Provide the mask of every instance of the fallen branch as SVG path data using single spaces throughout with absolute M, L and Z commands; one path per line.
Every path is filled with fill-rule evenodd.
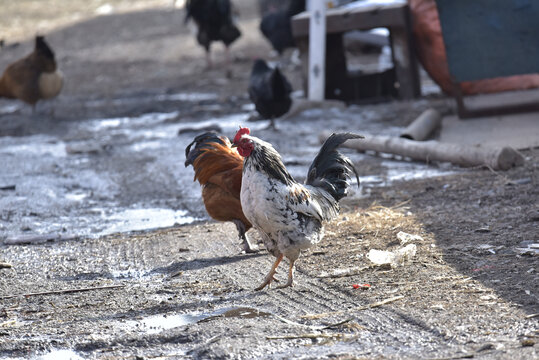
M 8 268 L 12 268 L 12 265 L 8 263 L 0 262 L 0 269 Z
M 392 269 L 388 264 L 380 264 L 382 265 L 375 264 L 371 265 L 360 267 L 351 268 L 343 269 L 337 269 L 330 273 L 324 272 L 318 275 L 317 274 L 317 278 L 335 278 L 348 277 L 357 275 L 366 270 L 372 269 L 383 270 Z
M 518 152 L 510 147 L 481 147 L 466 145 L 447 143 L 443 143 L 434 140 L 426 141 L 415 141 L 396 137 L 371 135 L 365 135 L 365 139 L 354 139 L 348 141 L 341 146 L 361 151 L 372 151 L 399 155 L 413 159 L 428 162 L 434 161 L 449 162 L 465 167 L 480 166 L 485 166 L 490 167 L 495 170 L 506 170 L 514 166 L 522 165 L 525 162 L 523 156 Z M 323 131 L 319 137 L 322 142 L 330 136 L 330 131 Z
M 364 306 L 359 307 L 351 309 L 344 311 L 344 310 L 325 313 L 313 314 L 309 314 L 301 316 L 301 318 L 312 319 L 318 319 L 324 317 L 335 315 L 339 315 L 353 311 L 361 311 L 381 306 L 390 303 L 397 301 L 405 297 L 401 295 L 395 297 L 384 300 Z
M 342 325 L 348 323 L 353 320 L 352 318 L 348 318 L 348 319 L 335 323 L 324 326 L 322 329 L 328 329 Z
M 319 338 L 334 339 L 332 338 L 341 339 L 345 339 L 348 337 L 353 337 L 349 334 L 337 333 L 333 334 L 321 333 L 306 333 L 304 334 L 293 335 L 271 336 L 267 336 L 266 339 L 270 340 L 293 339 L 315 339 Z
M 83 288 L 67 289 L 42 292 L 29 293 L 25 294 L 9 295 L 0 297 L 0 300 L 8 299 L 12 298 L 21 297 L 25 297 L 45 295 L 60 294 L 74 293 L 90 291 L 97 290 L 101 290 L 121 288 L 125 287 L 125 285 L 110 285 L 108 286 L 103 286 Z

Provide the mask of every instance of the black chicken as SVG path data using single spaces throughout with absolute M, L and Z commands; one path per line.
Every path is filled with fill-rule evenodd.
M 288 7 L 285 9 L 278 10 L 264 15 L 260 24 L 260 29 L 263 34 L 269 41 L 274 49 L 275 49 L 281 56 L 285 49 L 295 47 L 294 39 L 292 34 L 291 21 L 291 17 L 305 11 L 305 0 L 291 0 Z
M 251 72 L 249 86 L 248 90 L 250 99 L 254 104 L 257 111 L 263 118 L 271 120 L 270 128 L 275 128 L 274 119 L 283 115 L 290 109 L 292 102 L 290 95 L 292 88 L 289 82 L 281 72 L 278 67 L 270 68 L 264 60 L 257 59 L 254 64 Z
M 205 48 L 208 68 L 212 66 L 210 51 L 212 41 L 223 41 L 225 48 L 227 68 L 230 64 L 229 46 L 241 36 L 241 32 L 234 23 L 232 16 L 232 5 L 230 0 L 188 0 L 186 4 L 186 12 L 185 23 L 192 17 L 198 27 L 197 38 L 198 43 Z

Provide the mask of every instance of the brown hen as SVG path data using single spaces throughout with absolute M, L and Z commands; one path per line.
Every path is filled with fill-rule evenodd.
M 198 180 L 202 188 L 202 196 L 205 207 L 209 215 L 215 220 L 233 222 L 237 227 L 244 251 L 248 253 L 257 252 L 258 248 L 250 243 L 246 233 L 252 226 L 243 213 L 240 199 L 243 165 L 243 159 L 236 150 L 232 148 L 230 140 L 226 137 L 213 132 L 207 132 L 198 136 L 187 146 L 185 166 L 192 165 L 195 172 L 194 180 Z
M 44 36 L 36 36 L 34 51 L 25 57 L 16 61 L 8 66 L 0 79 L 0 97 L 21 100 L 32 106 L 35 112 L 35 104 L 40 100 L 49 99 L 58 95 L 63 85 L 63 77 L 57 66 L 54 53 L 45 41 Z

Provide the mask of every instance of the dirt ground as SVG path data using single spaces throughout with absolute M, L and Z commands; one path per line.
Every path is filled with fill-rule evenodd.
M 463 169 L 441 165 L 435 169 L 449 171 L 443 176 L 365 184 L 350 198 L 344 200 L 340 217 L 327 225 L 327 235 L 320 245 L 304 253 L 297 264 L 296 287 L 254 291 L 273 261 L 265 252 L 252 255 L 241 254 L 234 225 L 205 221 L 153 231 L 80 238 L 26 245 L 0 245 L 0 288 L 0 358 L 147 359 L 159 358 L 242 359 L 264 358 L 341 359 L 528 359 L 539 358 L 539 283 L 537 250 L 525 248 L 539 241 L 539 149 L 525 150 L 526 165 L 501 173 L 484 168 Z M 67 80 L 62 94 L 55 102 L 42 104 L 36 117 L 24 105 L 0 115 L 0 135 L 8 140 L 47 135 L 81 141 L 85 135 L 71 133 L 87 119 L 137 116 L 153 112 L 179 111 L 177 118 L 168 120 L 172 126 L 206 121 L 209 117 L 231 115 L 249 103 L 244 90 L 253 57 L 269 57 L 270 48 L 258 35 L 255 1 L 237 1 L 243 36 L 232 48 L 235 58 L 230 79 L 221 67 L 205 70 L 204 56 L 188 27 L 183 26 L 183 9 L 172 9 L 169 1 L 71 1 L 20 1 L 14 7 L 2 7 L 0 30 L 8 46 L 0 50 L 0 67 L 31 50 L 30 38 L 37 31 L 45 31 Z M 412 102 L 372 105 L 336 112 L 330 109 L 301 115 L 281 124 L 283 133 L 260 131 L 262 137 L 276 144 L 288 158 L 287 164 L 307 166 L 318 143 L 310 127 L 357 128 L 354 116 L 372 118 L 381 131 L 405 126 L 429 105 L 450 112 L 451 102 L 440 95 Z M 196 197 L 191 168 L 177 183 L 154 174 L 129 182 L 119 203 L 140 201 L 153 196 L 168 198 L 165 205 L 182 207 L 186 196 Z M 371 249 L 394 251 L 402 247 L 397 235 L 400 231 L 421 236 L 412 240 L 418 252 L 397 266 L 373 266 L 367 255 Z M 98 141 L 104 149 L 79 156 L 90 158 L 89 166 L 104 167 L 123 142 L 134 141 L 123 137 L 108 138 L 100 133 Z M 399 160 L 351 153 L 361 176 L 379 176 Z M 152 100 L 160 96 L 187 92 L 218 94 L 215 99 L 190 102 Z M 0 229 L 19 229 L 17 209 L 0 209 Z M 68 179 L 53 163 L 45 169 L 28 169 L 29 178 L 48 171 Z M 47 22 L 38 22 L 36 3 L 47 4 Z M 127 167 L 140 168 L 146 159 L 121 159 Z M 110 3 L 114 13 L 96 17 L 95 9 Z M 287 69 L 296 90 L 301 87 L 297 72 Z M 205 217 L 201 205 L 188 209 L 197 217 Z M 215 62 L 225 59 L 220 45 L 216 45 Z M 14 169 L 12 161 L 0 153 L 0 159 Z M 176 161 L 183 167 L 183 153 L 178 153 Z M 11 106 L 15 103 L 1 100 L 0 107 Z M 13 30 L 17 23 L 27 31 Z M 67 289 L 88 289 L 71 293 Z

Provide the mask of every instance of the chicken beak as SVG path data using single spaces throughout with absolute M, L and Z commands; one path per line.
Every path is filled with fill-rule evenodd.
M 231 148 L 237 148 L 238 145 L 234 143 L 231 145 Z

